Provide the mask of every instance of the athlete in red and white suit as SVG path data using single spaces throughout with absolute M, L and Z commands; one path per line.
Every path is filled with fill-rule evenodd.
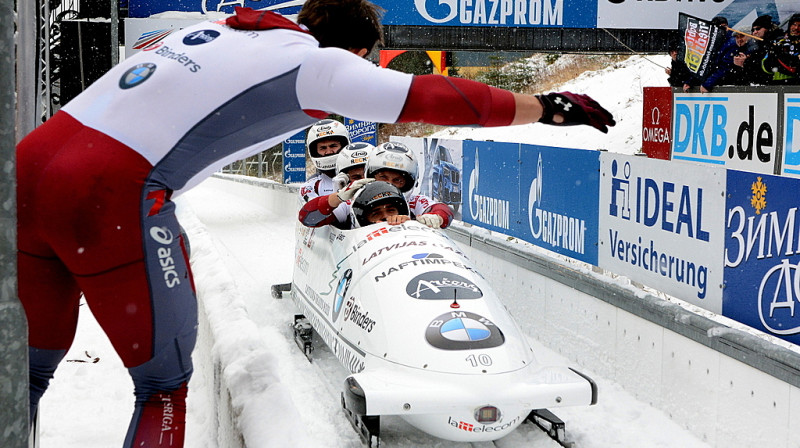
M 356 55 L 359 49 L 321 48 L 313 35 L 277 14 L 240 8 L 226 23 L 205 22 L 174 33 L 160 44 L 122 61 L 17 145 L 18 207 L 18 289 L 29 323 L 32 416 L 57 366 L 71 344 L 75 332 L 81 293 L 134 379 L 136 402 L 124 447 L 183 446 L 187 386 L 192 370 L 191 355 L 197 333 L 197 308 L 191 273 L 171 199 L 227 164 L 278 143 L 330 113 L 379 122 L 422 121 L 438 124 L 469 124 L 487 126 L 536 121 L 544 114 L 541 101 L 467 81 L 434 76 L 413 76 L 377 67 Z

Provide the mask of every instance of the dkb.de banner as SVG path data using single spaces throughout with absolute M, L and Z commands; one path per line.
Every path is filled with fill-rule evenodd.
M 796 344 L 800 344 L 800 308 L 800 282 L 800 230 L 797 214 L 798 207 L 797 192 L 800 187 L 800 180 L 790 178 L 729 170 L 727 174 L 728 197 L 726 206 L 725 261 L 725 279 L 723 295 L 723 315 L 768 333 L 779 336 Z

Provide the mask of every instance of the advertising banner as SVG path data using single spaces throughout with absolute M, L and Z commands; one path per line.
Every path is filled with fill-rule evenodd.
M 356 120 L 345 117 L 343 122 L 349 133 L 351 143 L 362 142 L 368 143 L 373 145 L 377 145 L 377 123 L 373 122 Z
M 301 183 L 306 181 L 306 150 L 305 146 L 306 132 L 304 129 L 283 142 L 283 183 Z
M 462 145 L 463 159 L 463 178 L 467 184 L 466 196 L 463 201 L 462 220 L 474 225 L 513 236 L 512 227 L 515 229 L 528 219 L 522 215 L 519 190 L 520 169 L 519 158 L 519 143 L 509 143 L 464 141 Z
M 783 149 L 783 156 L 780 171 L 783 176 L 800 178 L 800 94 L 794 94 L 786 93 L 783 97 L 784 126 Z
M 800 312 L 794 308 L 800 300 L 800 255 L 797 213 L 798 209 L 797 192 L 800 187 L 800 180 L 796 179 L 729 170 L 727 174 L 728 197 L 726 206 L 725 253 L 725 270 L 722 314 L 752 327 L 788 340 L 796 344 L 800 343 Z
M 377 0 L 373 2 L 386 10 L 383 20 L 383 25 L 471 26 L 508 27 L 587 28 L 596 28 L 597 8 L 597 0 L 412 0 Z
M 725 170 L 718 167 L 695 164 L 677 164 L 667 161 L 603 152 L 600 156 L 601 163 L 598 266 L 619 274 L 716 313 L 722 313 L 723 247 L 724 241 L 723 216 L 725 204 Z
M 643 87 L 643 116 L 642 139 L 642 151 L 650 158 L 669 160 L 672 141 L 671 137 L 672 123 L 671 119 L 672 105 L 672 91 L 670 87 Z
M 412 192 L 425 195 L 450 206 L 454 212 L 455 219 L 461 220 L 462 190 L 462 141 L 433 138 L 420 138 L 391 136 L 390 141 L 404 144 L 415 153 L 418 163 L 419 170 L 417 183 Z
M 254 9 L 268 9 L 284 15 L 297 15 L 304 1 L 268 0 L 128 0 L 128 17 L 146 18 L 152 15 L 169 11 L 188 12 L 219 12 L 233 14 L 235 6 L 250 7 Z
M 597 266 L 599 178 L 599 151 L 548 147 L 523 144 L 520 150 L 520 205 L 523 211 L 523 224 L 515 235 L 524 240 L 541 247 Z
M 719 165 L 727 168 L 760 173 L 774 174 L 778 160 L 776 153 L 778 121 L 778 96 L 777 92 L 753 93 L 731 93 L 675 94 L 673 99 L 674 109 L 672 140 L 673 138 L 672 159 Z
M 156 19 L 126 18 L 124 34 L 125 50 L 124 56 L 129 57 L 137 53 L 147 46 L 154 46 L 173 32 L 209 19 L 186 19 L 182 18 L 168 19 Z

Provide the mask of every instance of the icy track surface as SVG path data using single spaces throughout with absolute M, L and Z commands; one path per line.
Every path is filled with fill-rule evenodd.
M 211 324 L 222 336 L 216 342 L 238 414 L 237 418 L 248 447 L 361 447 L 361 442 L 341 411 L 339 394 L 345 373 L 320 341 L 316 344 L 315 362 L 310 364 L 297 348 L 288 325 L 296 309 L 290 298 L 275 301 L 270 295 L 271 284 L 290 282 L 293 263 L 295 219 L 275 215 L 259 204 L 226 191 L 226 181 L 212 178 L 178 199 L 180 218 L 190 237 L 196 286 L 213 318 Z M 86 306 L 82 306 L 77 338 L 42 402 L 41 448 L 104 448 L 121 446 L 132 410 L 132 383 L 105 336 L 101 332 Z M 546 364 L 569 364 L 592 377 L 599 386 L 599 403 L 592 407 L 555 409 L 556 414 L 566 422 L 567 438 L 579 448 L 656 447 L 708 447 L 661 412 L 625 392 L 620 385 L 594 374 L 592 367 L 572 364 L 554 350 L 548 350 L 531 337 L 536 329 L 529 328 L 528 335 L 540 361 Z M 214 380 L 197 373 L 190 384 L 186 448 L 212 448 L 218 445 L 213 437 L 219 416 L 204 391 Z M 382 441 L 386 447 L 468 447 L 473 445 L 436 440 L 416 430 L 397 417 L 382 418 Z M 559 447 L 532 425 L 523 425 L 519 430 L 494 444 L 499 447 Z

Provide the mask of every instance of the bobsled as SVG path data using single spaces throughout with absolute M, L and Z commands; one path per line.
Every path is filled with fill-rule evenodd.
M 596 403 L 597 387 L 590 378 L 567 366 L 541 366 L 522 331 L 472 262 L 445 233 L 412 221 L 399 225 L 376 224 L 352 230 L 342 230 L 329 226 L 318 228 L 297 227 L 296 257 L 290 291 L 299 311 L 294 320 L 295 339 L 309 359 L 313 359 L 312 327 L 349 373 L 342 387 L 341 402 L 352 424 L 369 446 L 379 442 L 380 416 L 399 416 L 415 428 L 438 438 L 463 442 L 493 441 L 507 435 L 529 418 L 540 424 L 554 438 L 563 440 L 563 423 L 547 409 L 566 406 L 588 406 Z

